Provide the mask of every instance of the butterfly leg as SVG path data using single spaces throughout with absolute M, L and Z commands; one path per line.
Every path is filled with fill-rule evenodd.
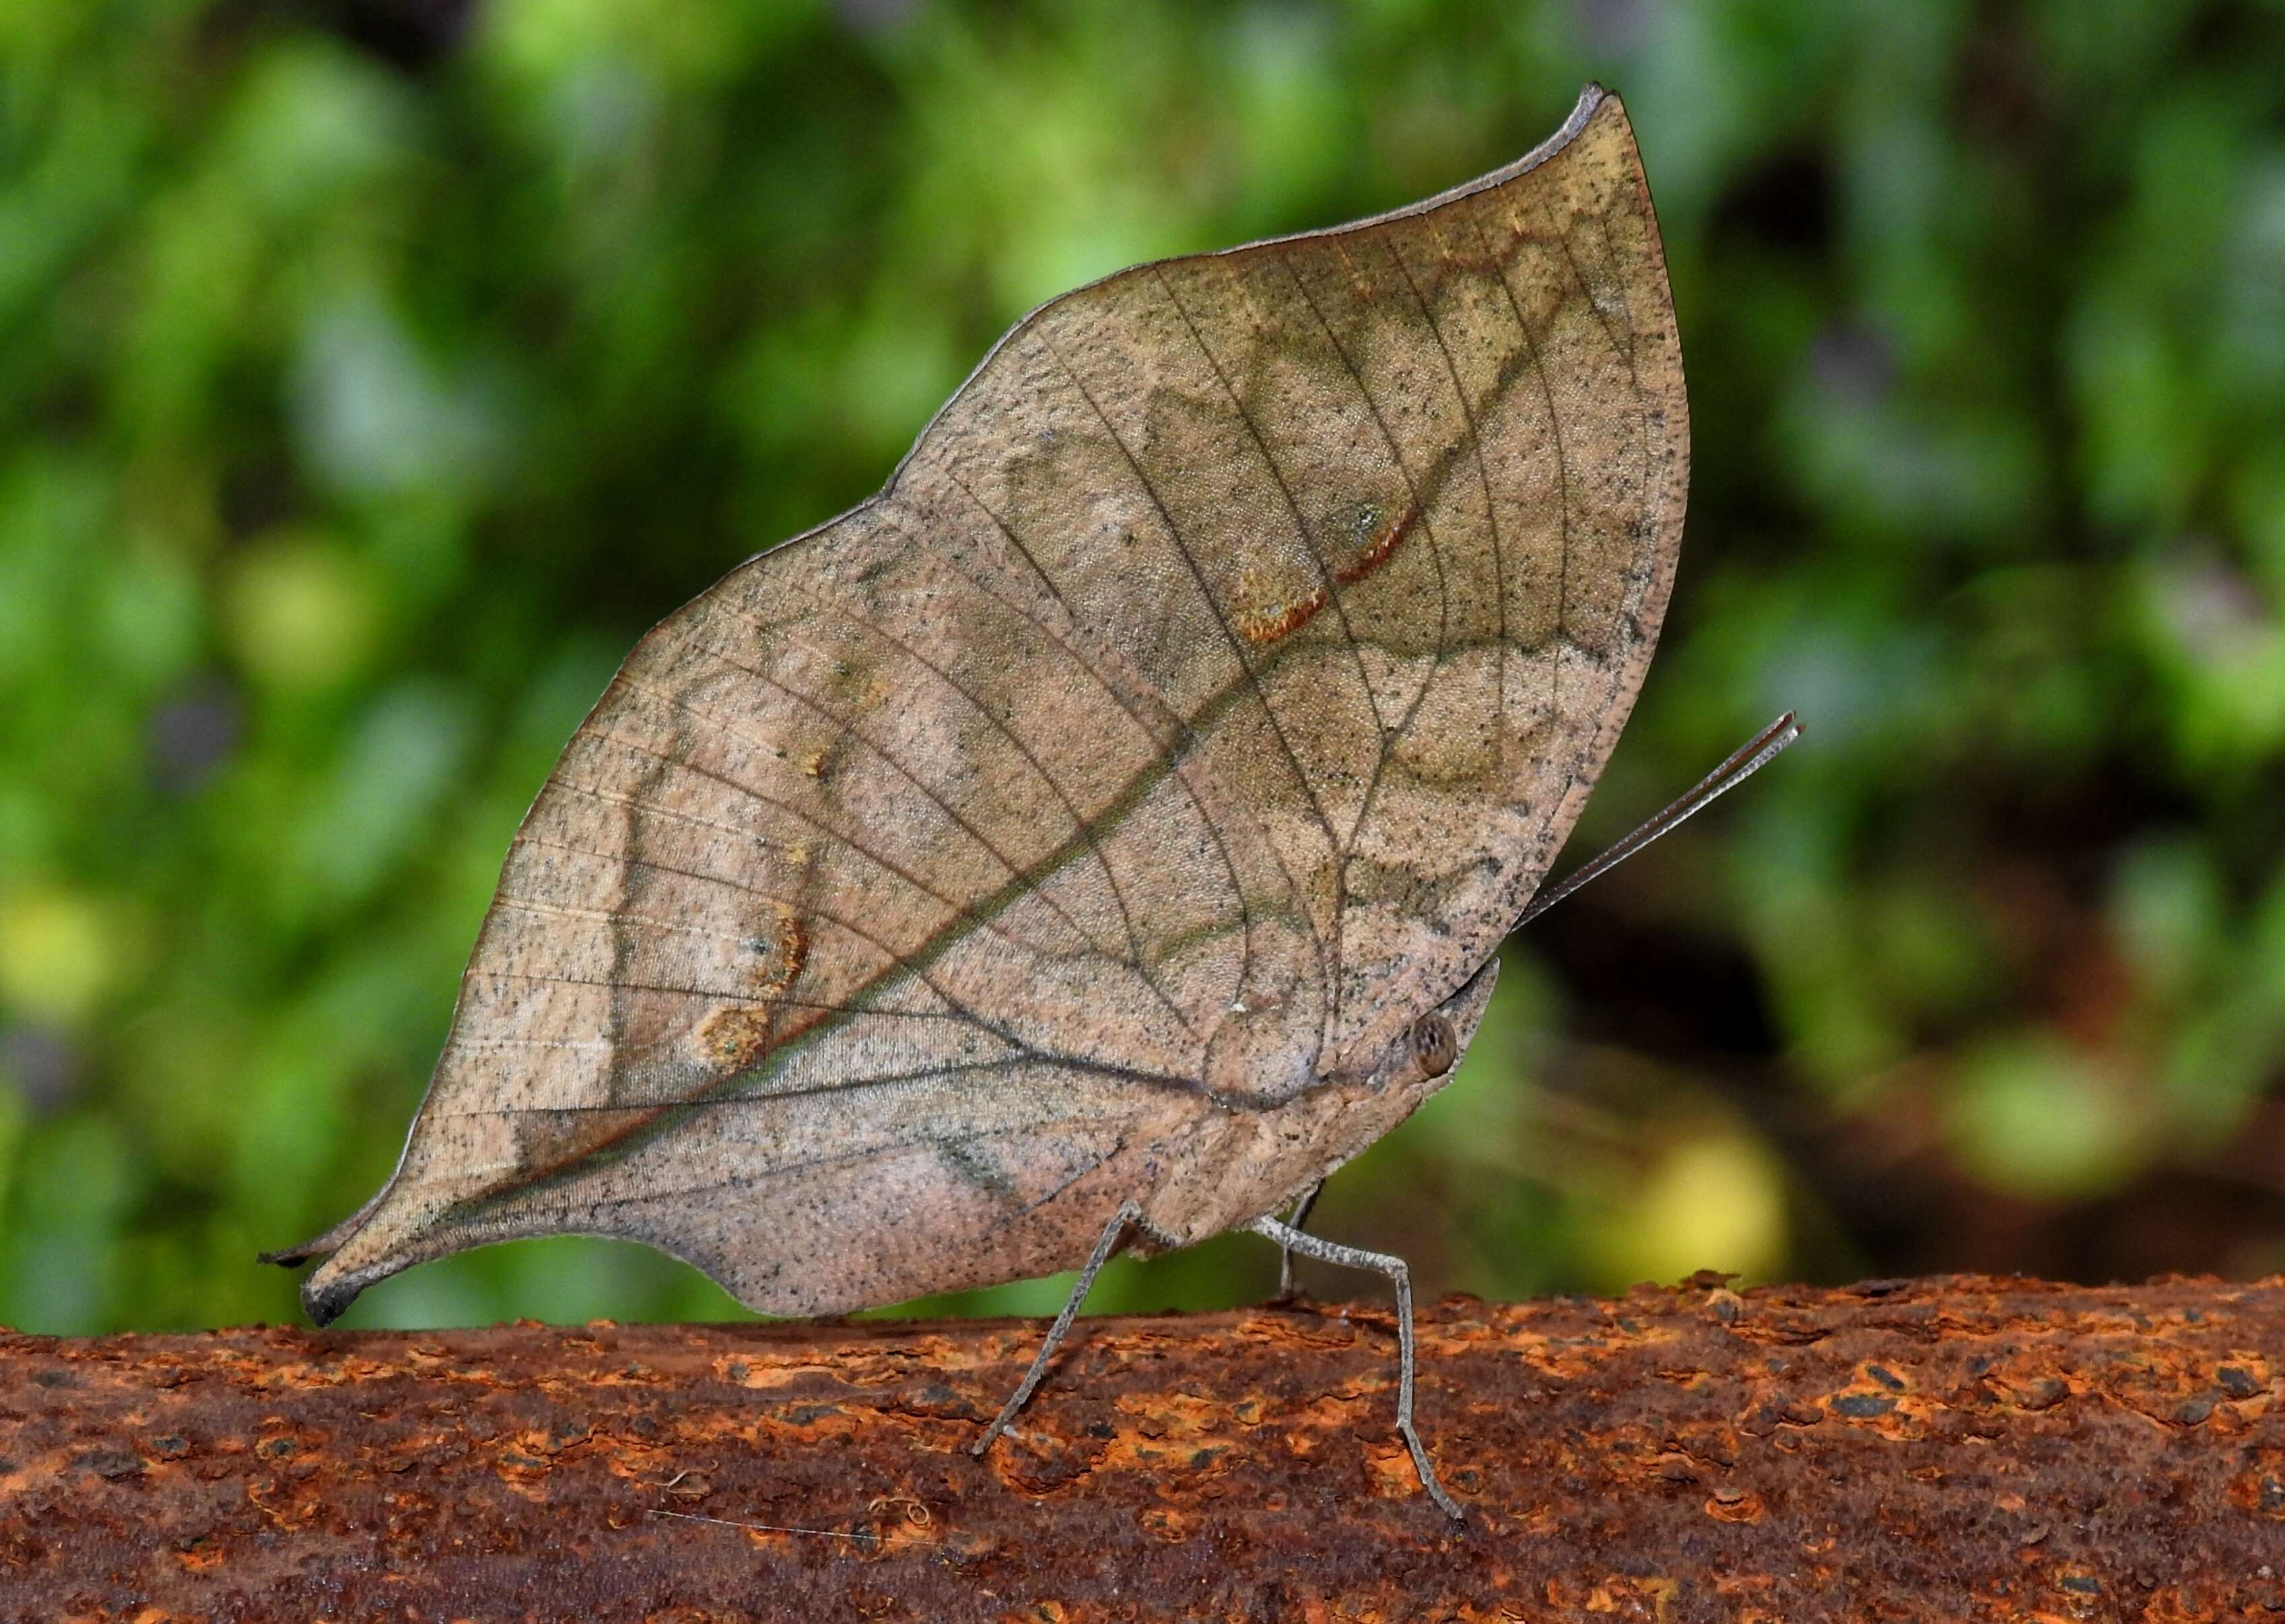
M 1456 1520 L 1464 1520 L 1463 1512 L 1442 1487 L 1417 1432 L 1412 1416 L 1414 1389 L 1414 1326 L 1409 1269 L 1402 1259 L 1331 1243 L 1265 1216 L 1253 1220 L 1247 1227 L 1288 1250 L 1327 1263 L 1383 1273 L 1393 1281 L 1396 1298 L 1401 1361 L 1397 1427 L 1409 1449 L 1425 1489 L 1439 1507 Z
M 1292 1247 L 1281 1244 L 1279 1283 L 1276 1302 L 1291 1301 L 1297 1294 L 1293 1264 L 1294 1253 Z M 1284 1221 L 1288 1228 L 1297 1230 L 1301 1228 L 1323 1187 L 1322 1179 L 1300 1196 L 1292 1212 Z
M 981 1437 L 970 1446 L 971 1455 L 981 1457 L 1011 1423 L 1043 1380 L 1050 1361 L 1069 1330 L 1097 1273 L 1116 1249 L 1129 1226 L 1141 1222 L 1141 1207 L 1131 1200 L 1122 1204 L 1103 1229 L 1025 1377 Z

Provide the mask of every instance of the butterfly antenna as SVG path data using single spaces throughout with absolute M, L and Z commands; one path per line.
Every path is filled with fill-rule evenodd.
M 1534 899 L 1517 922 L 1519 927 L 1676 828 L 1762 768 L 1802 735 L 1802 728 L 1789 710 L 1730 756 L 1689 791 L 1651 817 L 1613 846 Z

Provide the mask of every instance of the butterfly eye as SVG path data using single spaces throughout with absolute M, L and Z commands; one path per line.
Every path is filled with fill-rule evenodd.
M 1420 1017 L 1411 1027 L 1409 1036 L 1413 1052 L 1426 1076 L 1440 1077 L 1451 1070 L 1457 1058 L 1457 1039 L 1451 1024 L 1441 1015 L 1432 1012 Z

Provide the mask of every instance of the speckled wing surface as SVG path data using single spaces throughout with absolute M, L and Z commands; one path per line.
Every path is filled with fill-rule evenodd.
M 1683 516 L 1688 435 L 1678 345 L 1653 213 L 1621 105 L 1591 86 L 1557 135 L 1510 168 L 1415 207 L 1355 225 L 1130 270 L 1044 305 L 1001 341 L 873 500 L 746 563 L 644 638 L 573 739 L 517 835 L 466 977 L 449 1040 L 396 1173 L 373 1203 L 288 1259 L 324 1255 L 304 1297 L 321 1320 L 384 1275 L 478 1242 L 565 1231 L 632 1236 L 691 1259 L 757 1309 L 824 1313 L 1073 1266 L 1127 1199 L 1156 1244 L 1190 1241 L 1263 1213 L 1386 1131 L 1442 1079 L 1407 1057 L 1412 1023 L 1442 1009 L 1465 1042 L 1488 991 L 1493 955 L 1575 819 L 1634 702 L 1667 600 Z

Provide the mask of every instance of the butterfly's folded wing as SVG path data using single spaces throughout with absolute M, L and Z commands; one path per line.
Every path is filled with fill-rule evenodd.
M 888 492 L 891 504 L 997 532 L 1033 579 L 1134 664 L 1191 729 L 1232 747 L 1212 752 L 1218 778 L 1258 816 L 1298 884 L 1333 977 L 1324 1046 L 1333 1059 L 1368 1055 L 1482 964 L 1543 877 L 1631 709 L 1667 601 L 1683 517 L 1688 437 L 1679 349 L 1657 229 L 1631 134 L 1618 100 L 1590 89 L 1559 135 L 1507 171 L 1376 222 L 1129 271 L 1051 304 L 1009 334 L 918 445 Z
M 881 498 L 749 563 L 645 639 L 570 745 L 518 836 L 466 980 L 448 1045 L 391 1187 L 309 1283 L 321 1315 L 383 1274 L 475 1242 L 566 1230 L 632 1236 L 690 1258 L 758 1307 L 816 1313 L 1073 1264 L 1119 1201 L 1167 1176 L 1190 1125 L 1295 1099 L 1369 1066 L 1419 1013 L 1456 997 L 1543 876 L 1630 707 L 1662 613 L 1680 522 L 1686 435 L 1676 341 L 1653 221 L 1622 112 L 1592 90 L 1555 139 L 1503 174 L 1379 222 L 1127 272 L 1047 305 L 1009 335 L 926 432 Z

